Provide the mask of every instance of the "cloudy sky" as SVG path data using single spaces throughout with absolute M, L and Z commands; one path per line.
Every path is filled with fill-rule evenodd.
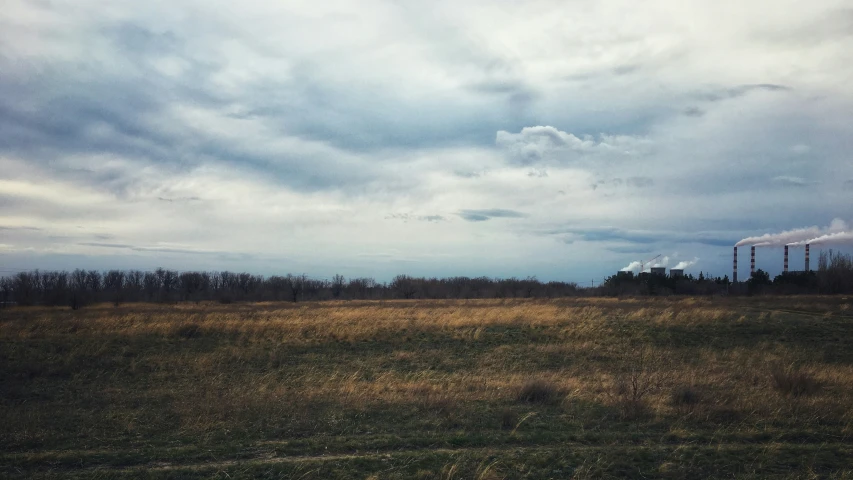
M 37 0 L 4 0 L 0 15 L 0 273 L 29 268 L 128 268 L 229 269 L 267 274 L 295 272 L 324 277 L 339 273 L 388 279 L 395 274 L 523 276 L 587 282 L 661 253 L 672 263 L 699 258 L 693 269 L 730 274 L 731 246 L 742 237 L 853 218 L 853 13 L 849 0 L 699 1 L 486 1 L 243 1 L 179 0 L 136 2 Z M 766 269 L 779 271 L 781 252 L 766 250 Z

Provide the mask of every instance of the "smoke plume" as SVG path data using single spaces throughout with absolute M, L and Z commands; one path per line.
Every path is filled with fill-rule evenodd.
M 625 267 L 623 267 L 620 271 L 626 272 L 630 271 L 635 272 L 639 272 L 643 264 L 639 261 L 635 261 L 630 263 Z M 669 257 L 665 256 L 654 263 L 644 265 L 646 270 L 653 267 L 666 267 L 669 263 Z
M 808 240 L 831 234 L 840 233 L 848 230 L 847 223 L 840 219 L 834 219 L 828 227 L 822 228 L 815 226 L 790 230 L 772 234 L 765 234 L 760 236 L 748 237 L 738 242 L 735 246 L 739 246 L 750 245 L 758 247 L 773 246 L 780 246 L 803 243 L 804 245 Z
M 635 261 L 630 263 L 625 267 L 620 270 L 621 271 L 625 272 L 632 271 L 638 271 L 641 267 L 641 262 L 637 261 Z
M 682 269 L 682 270 L 694 265 L 699 261 L 699 257 L 694 257 L 694 259 L 690 261 L 682 261 L 677 264 L 673 269 Z
M 791 246 L 800 246 L 808 244 L 815 245 L 824 245 L 847 244 L 853 244 L 853 232 L 843 232 L 831 233 L 807 240 L 788 244 Z

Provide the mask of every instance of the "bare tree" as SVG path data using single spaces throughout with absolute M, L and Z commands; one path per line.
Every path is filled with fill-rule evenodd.
M 117 306 L 125 299 L 123 298 L 125 283 L 125 272 L 118 270 L 112 270 L 107 272 L 103 276 L 103 287 L 105 292 L 110 296 L 110 300 Z
M 345 290 L 346 285 L 346 281 L 344 277 L 339 274 L 335 274 L 331 282 L 331 290 L 332 296 L 336 299 L 340 297 Z
M 4 307 L 9 305 L 11 300 L 13 288 L 13 282 L 11 278 L 7 277 L 0 277 L 0 307 Z
M 417 292 L 416 280 L 407 275 L 398 275 L 391 281 L 391 289 L 400 297 L 406 299 L 410 299 L 414 297 Z
M 290 297 L 291 301 L 295 303 L 299 300 L 303 289 L 304 284 L 305 276 L 296 276 L 288 274 L 286 278 L 287 284 L 289 289 Z

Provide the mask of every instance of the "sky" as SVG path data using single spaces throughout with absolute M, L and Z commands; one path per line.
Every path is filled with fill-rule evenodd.
M 469 1 L 242 1 L 181 0 L 134 2 L 35 0 L 4 0 L 0 15 L 0 274 L 25 269 L 113 268 L 235 270 L 265 274 L 304 273 L 325 279 L 337 273 L 387 280 L 399 273 L 435 276 L 514 276 L 587 283 L 659 254 L 670 263 L 695 262 L 687 271 L 730 274 L 732 245 L 744 237 L 853 219 L 853 9 L 848 0 L 700 1 L 527 0 Z M 781 248 L 759 252 L 759 266 L 774 273 L 781 269 Z

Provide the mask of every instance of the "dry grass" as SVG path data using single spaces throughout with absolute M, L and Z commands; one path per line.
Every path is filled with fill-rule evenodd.
M 553 402 L 557 400 L 561 393 L 556 385 L 543 379 L 534 379 L 526 382 L 522 385 L 516 397 L 518 401 L 523 403 L 544 404 Z
M 772 367 L 770 375 L 773 386 L 777 391 L 786 396 L 793 397 L 809 396 L 815 394 L 820 391 L 821 385 L 810 372 L 790 367 L 777 366 Z
M 701 476 L 714 472 L 749 473 L 735 466 L 763 457 L 764 467 L 783 464 L 790 455 L 755 454 L 748 445 L 829 445 L 837 462 L 812 454 L 809 465 L 826 474 L 849 459 L 846 441 L 853 431 L 853 322 L 841 313 L 846 303 L 831 299 L 791 297 L 780 299 L 695 298 L 332 302 L 313 304 L 265 304 L 95 305 L 77 311 L 42 308 L 0 310 L 0 421 L 3 425 L 0 476 L 29 476 L 48 464 L 67 477 L 62 451 L 75 450 L 79 477 L 89 476 L 79 466 L 196 462 L 215 454 L 218 458 L 341 455 L 367 451 L 424 451 L 385 462 L 358 457 L 333 466 L 310 463 L 266 465 L 283 476 L 314 478 L 346 477 L 353 468 L 363 477 L 477 478 L 516 478 L 521 470 L 530 476 L 656 476 L 677 466 L 680 477 Z M 780 370 L 767 379 L 767 365 L 809 365 L 808 371 Z M 696 445 L 727 445 L 723 450 L 704 450 Z M 593 450 L 582 455 L 566 444 Z M 248 469 L 245 478 L 266 471 Z M 228 466 L 228 476 L 241 472 Z
M 677 409 L 683 413 L 691 413 L 701 401 L 701 395 L 694 386 L 686 385 L 678 386 L 672 393 L 671 398 L 672 405 Z

